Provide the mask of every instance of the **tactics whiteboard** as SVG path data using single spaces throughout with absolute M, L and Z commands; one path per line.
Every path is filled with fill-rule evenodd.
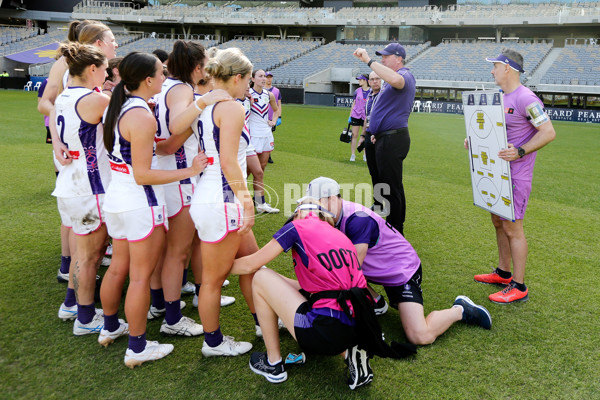
M 507 141 L 502 94 L 499 91 L 477 91 L 463 92 L 462 97 L 467 139 L 469 147 L 470 167 L 474 205 L 482 208 L 501 217 L 514 222 L 514 211 L 512 185 L 509 162 L 503 160 L 497 156 L 499 150 L 507 148 Z

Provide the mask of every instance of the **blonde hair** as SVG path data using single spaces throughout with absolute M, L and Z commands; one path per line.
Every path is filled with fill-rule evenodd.
M 309 214 L 313 213 L 321 220 L 329 223 L 333 227 L 335 227 L 334 217 L 332 213 L 327 210 L 321 203 L 320 201 L 314 198 L 309 197 L 305 197 L 300 199 L 296 208 L 293 215 L 292 214 L 291 220 L 302 219 L 306 218 Z
M 95 21 L 85 25 L 79 30 L 78 37 L 78 41 L 83 44 L 94 44 L 96 41 L 101 40 L 106 32 L 111 31 L 109 27 L 104 24 L 100 22 Z
M 253 66 L 249 60 L 242 52 L 239 48 L 230 48 L 223 50 L 210 50 L 209 54 L 213 54 L 205 67 L 207 74 L 216 79 L 226 82 L 233 76 L 240 75 L 245 76 L 252 72 Z

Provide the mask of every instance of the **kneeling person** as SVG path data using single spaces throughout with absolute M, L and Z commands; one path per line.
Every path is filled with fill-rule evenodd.
M 366 281 L 361 271 L 354 247 L 347 237 L 333 227 L 333 221 L 329 213 L 323 210 L 316 200 L 312 199 L 298 206 L 291 220 L 278 231 L 270 242 L 256 253 L 235 260 L 231 273 L 237 274 L 256 273 L 252 284 L 254 301 L 267 352 L 263 353 L 253 353 L 250 360 L 250 367 L 253 372 L 265 376 L 271 383 L 279 383 L 288 379 L 281 356 L 279 339 L 278 316 L 304 351 L 317 354 L 336 355 L 346 351 L 346 359 L 350 372 L 349 387 L 353 389 L 370 382 L 373 378 L 366 351 L 357 347 L 357 343 L 365 343 L 361 334 L 362 321 L 358 317 L 360 313 L 355 304 L 361 304 L 357 299 L 371 299 L 366 290 Z M 298 281 L 290 279 L 261 266 L 271 261 L 281 253 L 292 249 L 295 271 Z M 341 267 L 331 268 L 337 262 L 331 259 L 333 253 Z M 372 309 L 366 308 L 373 315 L 372 322 L 378 328 Z M 372 343 L 378 341 L 369 338 Z
M 336 227 L 345 233 L 356 248 L 358 259 L 361 264 L 363 273 L 369 282 L 383 285 L 391 305 L 399 310 L 404 330 L 409 342 L 418 345 L 431 344 L 455 322 L 462 321 L 490 329 L 492 322 L 489 312 L 482 306 L 476 305 L 466 296 L 457 296 L 452 308 L 430 312 L 425 318 L 421 286 L 422 270 L 420 259 L 412 246 L 399 232 L 373 211 L 359 204 L 343 200 L 340 196 L 340 189 L 337 182 L 330 178 L 320 177 L 310 182 L 306 196 L 318 199 L 334 216 Z M 376 300 L 376 313 L 383 313 L 388 309 L 385 301 L 380 295 Z M 375 297 L 377 294 L 370 288 Z

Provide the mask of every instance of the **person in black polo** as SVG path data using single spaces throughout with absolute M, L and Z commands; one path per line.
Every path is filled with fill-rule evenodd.
M 410 144 L 410 138 L 408 128 L 408 120 L 413 105 L 416 89 L 416 84 L 414 76 L 404 65 L 406 57 L 406 50 L 398 43 L 390 43 L 382 50 L 375 53 L 379 56 L 383 56 L 381 62 L 373 61 L 365 49 L 359 48 L 355 50 L 354 55 L 369 66 L 385 82 L 377 99 L 372 108 L 369 125 L 369 129 L 375 148 L 375 156 L 379 177 L 378 181 L 389 186 L 389 192 L 382 195 L 389 204 L 389 213 L 387 217 L 387 222 L 403 234 L 406 209 L 405 195 L 402 180 L 403 162 L 409 152 Z

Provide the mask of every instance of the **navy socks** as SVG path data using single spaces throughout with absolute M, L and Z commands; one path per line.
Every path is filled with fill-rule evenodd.
M 211 347 L 215 347 L 221 344 L 223 340 L 223 336 L 221 332 L 219 327 L 216 331 L 210 332 L 205 332 L 205 342 Z
M 64 302 L 64 303 L 66 307 L 71 307 L 75 305 L 76 305 L 76 301 L 75 292 L 73 288 L 67 288 L 66 296 Z
M 70 269 L 71 257 L 69 256 L 61 256 L 61 261 L 60 272 L 64 274 L 68 274 Z
M 104 329 L 110 332 L 113 332 L 117 330 L 120 326 L 120 324 L 118 318 L 118 312 L 112 315 L 104 315 Z
M 152 302 L 151 301 L 152 306 L 158 309 L 164 309 L 165 305 L 163 289 L 162 288 L 160 289 L 150 289 Z
M 146 345 L 146 333 L 142 334 L 144 335 L 137 336 L 133 336 L 129 335 L 129 337 L 128 348 L 132 350 L 133 352 L 138 353 L 142 352 L 145 349 Z
M 93 303 L 89 305 L 82 305 L 78 304 L 77 306 L 78 314 L 77 318 L 81 324 L 87 324 L 91 322 L 95 314 L 95 310 L 94 303 Z
M 179 322 L 182 317 L 181 309 L 180 304 L 180 300 L 172 301 L 171 302 L 167 301 L 164 302 L 166 310 L 165 319 L 168 325 L 173 325 Z

